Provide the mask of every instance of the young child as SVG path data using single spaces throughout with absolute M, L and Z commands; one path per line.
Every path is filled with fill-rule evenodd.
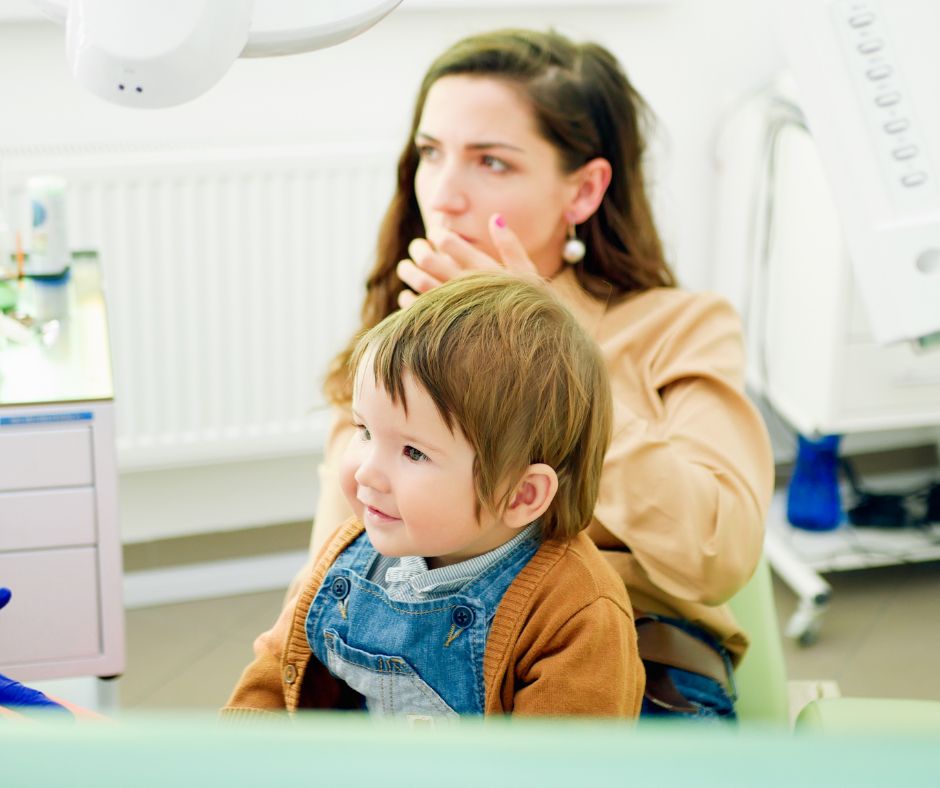
M 342 486 L 355 514 L 325 546 L 293 612 L 285 644 L 260 636 L 255 644 L 256 659 L 246 668 L 223 713 L 302 708 L 363 708 L 372 713 L 420 718 L 475 714 L 637 716 L 645 683 L 630 604 L 623 584 L 583 531 L 591 519 L 612 420 L 610 387 L 598 348 L 563 306 L 543 287 L 502 273 L 464 276 L 421 296 L 414 305 L 391 315 L 361 337 L 350 364 L 354 372 L 353 416 L 360 434 L 351 442 L 342 471 Z

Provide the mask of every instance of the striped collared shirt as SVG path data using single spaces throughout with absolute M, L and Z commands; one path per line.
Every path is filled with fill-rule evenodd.
M 429 570 L 426 559 L 419 556 L 398 557 L 379 555 L 369 571 L 367 579 L 385 588 L 390 598 L 400 601 L 420 601 L 448 596 L 462 588 L 511 551 L 520 543 L 536 535 L 540 524 L 536 521 L 527 526 L 508 542 L 486 553 L 458 563 Z

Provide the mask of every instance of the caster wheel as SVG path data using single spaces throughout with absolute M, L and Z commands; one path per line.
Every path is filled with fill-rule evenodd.
M 800 646 L 805 648 L 814 645 L 818 640 L 820 632 L 819 626 L 815 625 L 805 630 L 797 637 L 797 641 Z
M 791 618 L 786 628 L 786 636 L 795 640 L 802 647 L 808 647 L 817 642 L 821 628 L 820 617 L 823 609 L 813 608 L 803 608 L 796 611 Z

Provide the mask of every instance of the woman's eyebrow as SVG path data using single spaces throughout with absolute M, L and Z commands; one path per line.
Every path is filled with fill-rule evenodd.
M 480 150 L 498 148 L 512 150 L 521 153 L 525 152 L 523 148 L 508 143 L 493 141 L 482 141 L 465 145 L 465 148 L 471 150 Z M 431 135 L 424 132 L 418 132 L 415 136 L 416 140 L 421 139 L 439 145 L 440 141 Z

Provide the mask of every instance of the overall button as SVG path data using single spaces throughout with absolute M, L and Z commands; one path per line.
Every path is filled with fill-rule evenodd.
M 289 664 L 285 666 L 283 676 L 284 682 L 289 685 L 293 684 L 296 678 L 296 668 L 293 664 Z
M 350 591 L 350 584 L 348 579 L 344 577 L 337 577 L 332 581 L 330 589 L 330 594 L 336 599 L 340 601 L 344 600 L 348 595 Z
M 475 617 L 475 615 L 472 609 L 465 606 L 461 605 L 454 608 L 452 614 L 452 620 L 454 625 L 462 629 L 464 629 L 472 625 Z

